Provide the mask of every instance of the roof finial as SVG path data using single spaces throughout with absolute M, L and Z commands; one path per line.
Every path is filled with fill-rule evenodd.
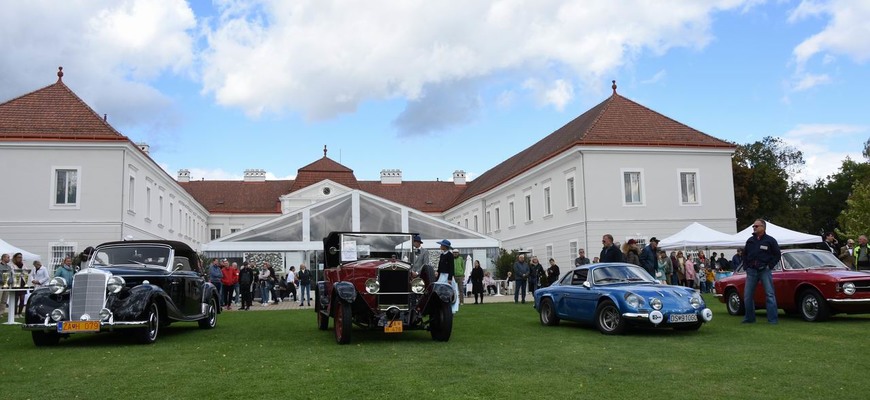
M 616 90 L 617 88 L 616 81 L 614 80 L 612 80 L 612 88 L 614 96 L 617 92 Z
M 60 83 L 62 82 L 62 78 L 64 74 L 63 71 L 63 67 L 59 65 L 57 74 L 58 78 L 57 82 Z
M 327 156 L 327 147 L 325 144 L 323 149 L 324 157 L 325 159 Z

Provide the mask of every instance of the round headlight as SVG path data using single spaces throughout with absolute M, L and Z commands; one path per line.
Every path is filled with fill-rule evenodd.
M 628 305 L 633 308 L 637 308 L 639 307 L 641 303 L 641 299 L 636 295 L 629 293 L 630 294 L 626 294 L 625 299 Z
M 120 276 L 116 276 L 112 275 L 108 280 L 107 285 L 107 290 L 111 293 L 118 294 L 125 285 L 125 280 Z
M 654 310 L 661 310 L 662 308 L 662 302 L 661 300 L 657 298 L 653 298 L 650 302 L 650 304 Z
M 416 278 L 411 281 L 411 291 L 417 294 L 421 294 L 423 293 L 425 289 L 425 285 L 422 279 L 420 278 Z
M 365 287 L 367 292 L 371 294 L 374 294 L 378 292 L 380 288 L 380 284 L 377 280 L 373 278 L 369 278 L 365 283 Z
M 48 286 L 50 290 L 53 294 L 60 294 L 65 291 L 67 287 L 67 283 L 65 279 L 61 277 L 55 277 L 51 279 Z
M 699 295 L 697 293 L 691 297 L 690 300 L 690 304 L 691 304 L 693 308 L 698 309 L 702 306 L 703 303 Z
M 847 295 L 852 295 L 856 292 L 856 288 L 854 283 L 852 282 L 848 282 L 843 284 L 842 289 L 843 287 L 843 292 Z
M 59 309 L 54 309 L 51 313 L 51 319 L 56 322 L 63 320 L 66 316 L 64 311 L 63 310 L 58 308 Z

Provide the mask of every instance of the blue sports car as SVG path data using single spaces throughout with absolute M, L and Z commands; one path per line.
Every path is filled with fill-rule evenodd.
M 592 323 L 604 334 L 622 334 L 628 325 L 673 328 L 679 330 L 696 330 L 712 319 L 712 313 L 697 290 L 680 286 L 662 285 L 643 269 L 635 265 L 622 263 L 602 263 L 581 266 L 572 270 L 551 286 L 534 291 L 535 308 L 540 314 L 542 325 L 557 325 L 561 319 L 584 323 Z

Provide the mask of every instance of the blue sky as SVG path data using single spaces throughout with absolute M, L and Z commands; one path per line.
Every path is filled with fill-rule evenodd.
M 611 80 L 617 80 L 619 93 L 685 124 L 722 139 L 744 144 L 775 135 L 803 152 L 807 164 L 799 178 L 811 181 L 834 172 L 847 155 L 857 160 L 870 131 L 867 94 L 870 90 L 870 1 L 556 1 L 300 1 L 149 1 L 143 0 L 67 2 L 2 0 L 4 12 L 0 17 L 0 102 L 55 82 L 56 66 L 64 66 L 64 82 L 123 134 L 152 146 L 152 157 L 174 176 L 178 169 L 190 168 L 193 179 L 240 179 L 246 168 L 266 169 L 269 179 L 292 178 L 297 169 L 320 158 L 325 144 L 331 157 L 354 170 L 358 179 L 377 180 L 381 169 L 401 169 L 405 180 L 449 180 L 456 169 L 466 170 L 471 179 L 544 137 L 610 95 Z

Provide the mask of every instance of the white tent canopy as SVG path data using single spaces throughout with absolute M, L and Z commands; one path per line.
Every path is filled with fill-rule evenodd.
M 673 235 L 662 239 L 659 244 L 659 248 L 664 249 L 690 248 L 705 247 L 735 247 L 742 246 L 745 240 L 739 241 L 732 235 L 720 232 L 697 222 L 694 222 L 687 227 Z
M 823 241 L 821 236 L 807 234 L 787 229 L 776 225 L 770 222 L 766 222 L 766 233 L 775 239 L 780 246 L 787 245 L 819 243 Z M 751 225 L 743 230 L 733 235 L 734 240 L 740 242 L 740 246 L 743 246 L 748 238 L 753 234 Z
M 32 265 L 32 261 L 41 260 L 40 256 L 26 251 L 16 247 L 1 239 L 0 240 L 0 254 L 8 254 L 12 256 L 16 253 L 22 253 L 22 255 L 25 265 Z

